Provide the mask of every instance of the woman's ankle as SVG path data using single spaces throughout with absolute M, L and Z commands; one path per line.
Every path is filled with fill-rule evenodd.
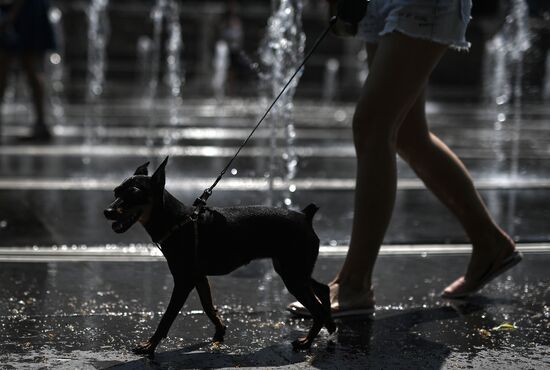
M 334 280 L 329 283 L 329 286 L 335 285 L 339 285 L 341 287 L 345 287 L 346 290 L 356 293 L 364 293 L 372 291 L 372 283 L 364 278 L 353 277 L 349 277 L 338 275 Z
M 473 250 L 474 253 L 485 254 L 493 254 L 502 252 L 504 248 L 505 249 L 513 250 L 515 247 L 515 243 L 511 237 L 499 227 L 495 225 L 493 229 L 489 232 L 476 236 L 476 238 L 472 240 Z

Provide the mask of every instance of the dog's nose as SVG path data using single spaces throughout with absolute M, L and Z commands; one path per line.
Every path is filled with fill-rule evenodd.
M 113 218 L 116 212 L 113 208 L 108 208 L 104 210 L 104 216 L 108 219 L 109 219 Z

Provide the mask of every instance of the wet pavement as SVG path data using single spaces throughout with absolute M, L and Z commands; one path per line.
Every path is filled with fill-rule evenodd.
M 387 368 L 431 369 L 450 368 L 541 369 L 550 367 L 550 277 L 548 273 L 550 254 L 527 253 L 523 263 L 488 286 L 478 295 L 467 301 L 444 301 L 438 295 L 441 289 L 464 270 L 467 260 L 466 255 L 389 255 L 380 257 L 375 280 L 377 304 L 375 316 L 338 320 L 338 332 L 330 337 L 324 331 L 309 352 L 297 353 L 292 351 L 290 341 L 309 330 L 310 320 L 291 318 L 284 308 L 293 299 L 267 261 L 254 262 L 230 275 L 211 279 L 214 300 L 229 328 L 224 344 L 214 345 L 209 340 L 215 331 L 201 310 L 197 295 L 193 293 L 171 329 L 168 339 L 162 342 L 154 361 L 139 357 L 129 351 L 133 345 L 151 335 L 169 299 L 173 281 L 164 262 L 91 262 L 1 263 L 0 268 L 0 327 L 0 360 L 3 368 L 158 369 L 217 368 L 231 367 L 340 369 Z M 343 259 L 326 254 L 319 259 L 315 276 L 323 281 L 330 280 Z M 513 323 L 513 330 L 497 329 L 503 323 Z
M 310 321 L 290 317 L 284 309 L 292 299 L 268 261 L 254 262 L 228 276 L 212 278 L 214 300 L 230 329 L 223 345 L 210 344 L 213 329 L 201 310 L 196 296 L 192 294 L 153 361 L 131 354 L 130 347 L 151 335 L 168 301 L 173 282 L 165 263 L 140 226 L 122 235 L 114 234 L 101 212 L 112 199 L 112 189 L 145 161 L 151 160 L 155 166 L 165 155 L 170 155 L 167 189 L 183 201 L 190 204 L 214 179 L 260 114 L 258 102 L 188 102 L 180 108 L 181 127 L 170 126 L 168 112 L 160 105 L 148 113 L 137 102 L 113 101 L 94 113 L 102 125 L 92 133 L 86 125 L 87 108 L 78 104 L 66 105 L 64 119 L 55 125 L 55 139 L 47 144 L 17 142 L 28 130 L 18 109 L 6 111 L 0 155 L 0 368 L 125 369 L 245 368 L 392 369 L 486 368 L 501 369 L 550 369 L 550 231 L 549 128 L 550 109 L 542 105 L 525 106 L 520 117 L 512 116 L 497 131 L 495 111 L 476 104 L 429 103 L 428 114 L 432 129 L 462 157 L 497 223 L 514 236 L 526 260 L 468 301 L 444 301 L 438 293 L 466 269 L 469 250 L 468 240 L 454 218 L 424 187 L 402 160 L 398 162 L 399 180 L 395 210 L 374 275 L 377 304 L 375 316 L 340 320 L 338 333 L 330 338 L 325 331 L 310 351 L 294 354 L 289 343 L 309 328 Z M 314 201 L 321 207 L 313 222 L 322 246 L 315 274 L 320 281 L 329 282 L 344 260 L 351 222 L 355 165 L 350 125 L 353 105 L 341 104 L 334 106 L 297 102 L 295 148 L 299 158 L 292 201 L 297 208 Z M 269 130 L 261 128 L 215 191 L 208 204 L 219 206 L 266 203 L 269 195 L 265 173 L 270 153 L 268 146 Z M 289 184 L 277 178 L 272 196 L 276 204 L 288 195 Z M 503 323 L 513 324 L 506 331 Z

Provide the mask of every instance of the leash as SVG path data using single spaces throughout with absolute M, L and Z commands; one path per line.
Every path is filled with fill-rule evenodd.
M 228 169 L 260 125 L 270 112 L 279 99 L 284 93 L 290 84 L 306 63 L 318 46 L 337 22 L 337 17 L 335 16 L 330 18 L 329 24 L 323 32 L 317 39 L 312 47 L 301 63 L 286 83 L 280 92 L 257 123 L 249 135 L 242 143 L 234 155 L 223 169 L 212 185 L 208 188 L 204 190 L 201 196 L 195 199 L 193 206 L 196 208 L 201 208 L 205 206 L 208 199 L 212 194 L 214 188 L 222 178 Z M 197 214 L 201 211 L 199 210 Z

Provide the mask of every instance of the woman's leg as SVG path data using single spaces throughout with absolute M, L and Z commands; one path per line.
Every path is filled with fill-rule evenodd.
M 396 190 L 396 165 L 397 135 L 401 123 L 423 90 L 430 74 L 446 50 L 447 46 L 414 38 L 395 32 L 381 37 L 370 67 L 370 71 L 357 105 L 353 121 L 353 131 L 357 157 L 357 166 L 354 216 L 350 246 L 344 265 L 332 285 L 340 285 L 352 294 L 370 290 L 374 265 L 392 213 Z
M 510 254 L 514 249 L 514 242 L 495 223 L 489 214 L 465 166 L 455 154 L 435 135 L 429 131 L 425 113 L 425 93 L 423 92 L 408 113 L 399 130 L 397 140 L 397 150 L 399 154 L 413 169 L 433 194 L 452 211 L 464 228 L 473 246 L 472 257 L 466 274 L 467 280 L 478 281 L 488 271 L 504 249 L 506 254 Z
M 35 134 L 42 136 L 42 134 L 50 135 L 49 134 L 46 124 L 45 115 L 45 87 L 44 76 L 42 72 L 44 57 L 44 53 L 26 53 L 21 56 L 22 65 L 26 73 L 32 92 L 32 99 L 35 112 Z

